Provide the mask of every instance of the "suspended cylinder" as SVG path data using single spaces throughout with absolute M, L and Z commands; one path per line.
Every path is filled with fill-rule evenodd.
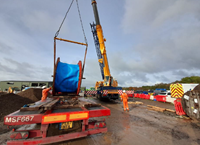
M 70 93 L 78 92 L 80 88 L 81 81 L 82 69 L 81 63 L 76 64 L 78 65 L 73 64 L 69 64 L 61 62 L 58 62 L 57 65 L 56 69 L 55 82 L 54 86 L 55 90 L 55 92 Z

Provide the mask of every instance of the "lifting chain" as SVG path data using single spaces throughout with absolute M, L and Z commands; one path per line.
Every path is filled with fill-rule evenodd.
M 84 29 L 82 20 L 80 11 L 79 7 L 78 0 L 76 0 L 78 12 L 81 25 L 83 33 L 86 46 L 85 52 L 84 61 L 82 69 L 82 79 L 83 77 L 84 69 L 85 65 L 86 57 L 88 45 L 87 40 Z M 67 11 L 61 24 L 58 30 L 55 34 L 54 41 L 54 50 L 55 48 L 55 40 L 58 39 L 60 40 L 60 38 L 56 38 L 59 34 L 61 28 L 66 18 L 68 13 L 69 13 L 71 7 L 74 1 L 75 0 L 72 0 L 72 1 Z M 54 64 L 55 62 L 55 57 L 54 59 Z
M 88 44 L 87 41 L 87 40 L 84 29 L 82 20 L 80 11 L 79 7 L 78 0 L 76 0 L 78 12 L 81 25 L 84 37 L 85 43 Z M 72 0 L 72 1 L 67 11 L 61 24 L 58 30 L 55 35 L 56 38 L 59 34 L 61 28 L 67 16 L 67 15 L 69 12 L 74 1 L 75 0 Z
M 64 22 L 69 11 L 74 1 L 75 0 L 72 0 L 72 1 L 67 11 L 61 24 L 58 30 L 55 35 L 56 38 L 59 34 L 61 28 Z
M 78 0 L 76 0 L 78 12 L 79 13 L 79 17 L 82 29 L 84 37 L 85 43 L 88 44 L 87 41 L 87 40 L 84 29 L 82 20 L 79 7 Z

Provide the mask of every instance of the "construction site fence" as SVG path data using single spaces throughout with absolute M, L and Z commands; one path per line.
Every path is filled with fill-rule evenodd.
M 148 99 L 149 100 L 151 96 L 152 95 L 146 94 L 139 94 L 135 93 L 134 96 L 135 98 Z
M 155 98 L 153 99 L 157 99 L 155 100 L 161 102 L 166 102 L 166 96 L 161 95 L 157 95 L 153 97 Z
M 84 91 L 84 94 L 89 95 L 96 95 L 97 93 L 97 91 L 93 90 L 87 90 L 89 91 Z M 129 97 L 133 97 L 134 91 L 126 91 L 126 92 Z M 118 94 L 120 95 L 124 92 L 122 90 L 118 90 Z M 104 90 L 103 93 L 104 94 L 108 94 L 108 90 Z

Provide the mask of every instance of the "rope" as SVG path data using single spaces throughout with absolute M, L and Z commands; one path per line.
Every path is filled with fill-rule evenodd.
M 72 1 L 67 11 L 61 24 L 58 30 L 55 35 L 56 38 L 59 34 L 61 28 L 64 22 L 69 11 L 74 1 L 75 0 L 72 0 Z
M 82 20 L 79 7 L 78 0 L 76 0 L 78 12 L 79 13 L 79 17 L 82 29 L 84 37 L 85 43 L 88 44 L 87 41 L 87 40 L 84 29 Z

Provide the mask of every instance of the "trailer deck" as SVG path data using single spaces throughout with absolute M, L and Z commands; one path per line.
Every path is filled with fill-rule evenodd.
M 66 104 L 71 100 L 63 100 L 63 97 L 56 97 L 54 98 L 49 98 L 44 101 L 39 101 L 32 105 L 28 107 L 23 107 L 19 110 L 15 112 L 4 117 L 4 124 L 10 126 L 23 125 L 21 128 L 14 130 L 10 138 L 14 139 L 7 142 L 8 145 L 35 144 L 42 144 L 53 143 L 83 137 L 87 136 L 92 134 L 103 133 L 107 131 L 105 119 L 96 121 L 96 117 L 109 116 L 110 114 L 110 109 L 99 104 L 96 104 L 92 102 L 87 102 L 83 98 L 79 99 L 75 98 L 74 100 L 77 101 L 78 99 L 78 104 L 72 105 Z M 55 132 L 53 136 L 51 132 Z

